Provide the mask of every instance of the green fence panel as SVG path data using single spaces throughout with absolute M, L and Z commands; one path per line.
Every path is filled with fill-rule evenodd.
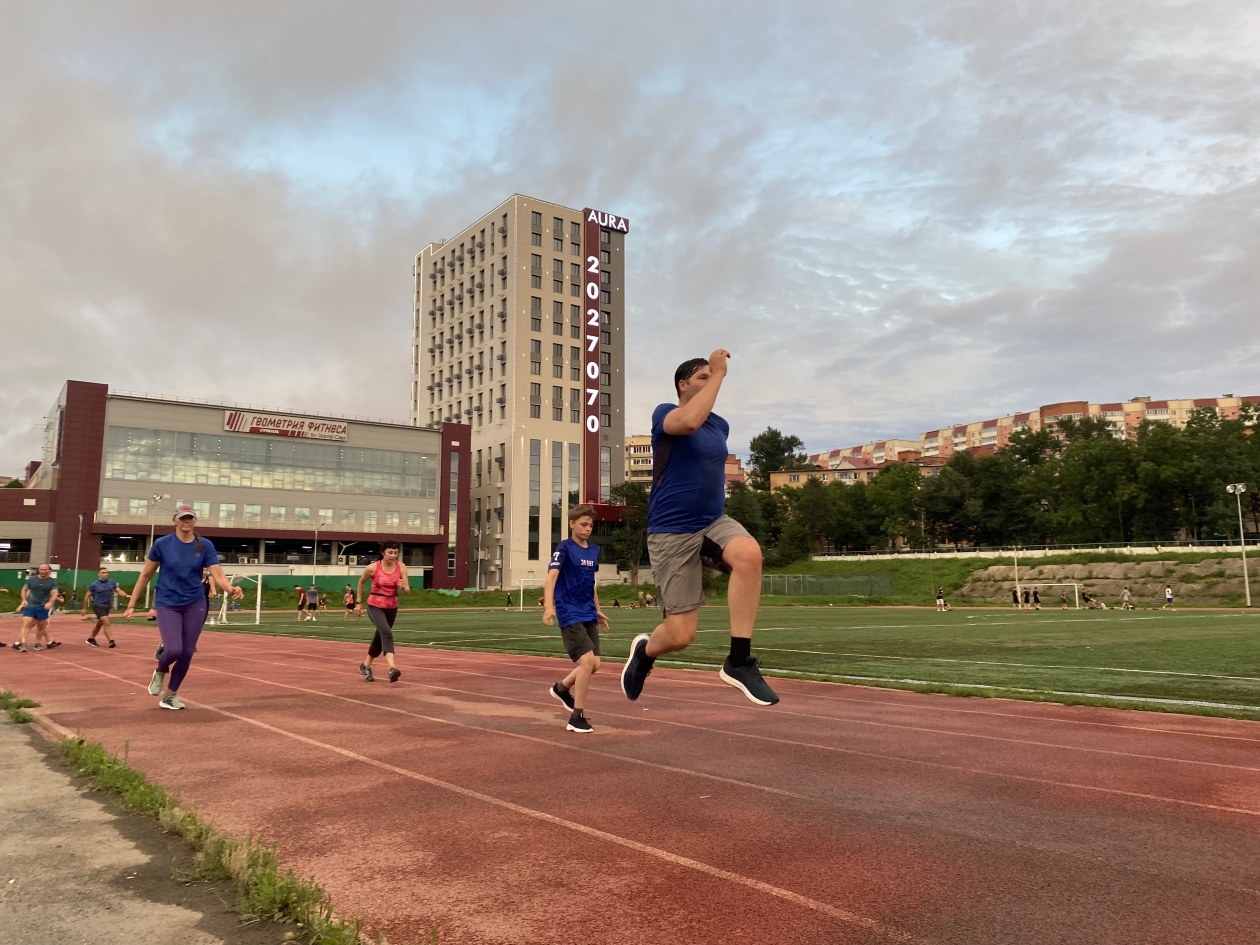
M 834 596 L 887 597 L 892 595 L 892 579 L 889 573 L 876 573 L 859 575 L 818 575 L 764 574 L 762 580 L 762 594 L 786 596 Z

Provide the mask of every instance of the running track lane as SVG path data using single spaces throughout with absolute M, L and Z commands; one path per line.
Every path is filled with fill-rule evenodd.
M 563 710 L 544 691 L 563 665 L 555 660 L 404 648 L 401 683 L 366 685 L 355 673 L 360 645 L 206 632 L 183 695 L 194 707 L 184 713 L 161 712 L 145 691 L 155 631 L 126 626 L 114 652 L 72 644 L 47 654 L 0 652 L 0 685 L 40 700 L 54 721 L 118 750 L 129 739 L 132 762 L 179 792 L 219 827 L 280 843 L 286 863 L 323 881 L 341 909 L 395 940 L 419 939 L 436 923 L 442 942 L 1229 942 L 1251 941 L 1260 894 L 1260 724 L 1233 721 L 913 694 L 789 680 L 775 681 L 785 701 L 772 709 L 756 709 L 709 673 L 656 670 L 638 704 L 619 695 L 615 664 L 596 677 L 588 710 L 598 731 L 587 739 L 563 731 Z

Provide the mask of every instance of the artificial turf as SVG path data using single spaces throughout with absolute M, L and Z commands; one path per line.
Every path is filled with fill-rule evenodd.
M 763 608 L 754 638 L 754 650 L 766 672 L 903 688 L 1090 704 L 1120 704 L 1164 710 L 1260 719 L 1260 614 L 1244 612 L 1072 611 L 955 610 L 947 613 L 907 608 Z M 542 625 L 540 609 L 482 610 L 400 611 L 394 631 L 399 645 L 565 657 L 558 630 Z M 360 642 L 371 640 L 372 628 L 366 617 L 350 623 L 331 613 L 315 623 L 295 623 L 292 615 L 264 614 L 261 626 L 242 621 L 219 629 Z M 702 610 L 698 638 L 692 646 L 662 663 L 719 665 L 728 651 L 726 609 L 713 607 Z M 611 610 L 612 631 L 603 638 L 604 657 L 622 660 L 635 633 L 649 632 L 660 618 L 655 610 Z

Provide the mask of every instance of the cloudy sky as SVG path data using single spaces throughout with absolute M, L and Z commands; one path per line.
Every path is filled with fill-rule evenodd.
M 628 430 L 645 429 L 652 406 L 669 396 L 671 365 L 722 344 L 736 355 L 721 405 L 737 449 L 768 423 L 801 435 L 812 450 L 895 436 L 1063 400 L 1260 393 L 1260 6 L 1253 2 L 830 0 L 814 3 L 569 3 L 63 2 L 0 1 L 0 312 L 8 351 L 0 378 L 0 473 L 14 473 L 38 454 L 40 419 L 68 376 L 136 390 L 401 419 L 408 417 L 412 255 L 429 240 L 449 235 L 514 192 L 628 215 Z

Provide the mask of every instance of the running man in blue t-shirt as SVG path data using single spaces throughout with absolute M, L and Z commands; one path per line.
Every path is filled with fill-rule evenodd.
M 589 542 L 594 524 L 594 510 L 583 503 L 572 508 L 568 515 L 571 537 L 559 542 L 549 565 L 545 589 L 544 623 L 549 626 L 558 620 L 565 649 L 576 665 L 565 678 L 551 687 L 550 693 L 571 711 L 566 730 L 579 733 L 589 733 L 593 730 L 583 711 L 592 676 L 598 669 L 600 658 L 599 631 L 608 629 L 608 621 L 600 609 L 596 587 L 596 579 L 599 563 L 599 546 Z
M 695 639 L 699 609 L 703 604 L 702 574 L 705 563 L 729 573 L 728 601 L 731 629 L 731 650 L 721 669 L 719 678 L 743 692 L 754 704 L 771 705 L 780 701 L 761 675 L 749 648 L 760 600 L 762 557 L 759 545 L 738 522 L 724 514 L 728 423 L 712 411 L 727 370 L 729 352 L 718 348 L 708 359 L 696 358 L 680 364 L 673 377 L 679 405 L 662 404 L 653 412 L 652 435 L 654 473 L 649 502 L 648 549 L 664 619 L 651 635 L 637 635 L 621 675 L 623 691 L 631 701 L 638 698 L 656 657 L 686 648 Z
M 49 564 L 41 563 L 27 578 L 22 587 L 18 610 L 23 616 L 19 639 L 14 645 L 15 652 L 28 652 L 26 642 L 29 633 L 33 630 L 35 634 L 34 650 L 51 649 L 60 646 L 60 642 L 49 640 L 47 628 L 49 617 L 60 596 L 56 579 Z
M 155 541 L 129 599 L 123 619 L 131 619 L 136 603 L 154 574 L 162 569 L 154 601 L 162 644 L 158 651 L 158 665 L 150 681 L 148 692 L 159 697 L 159 707 L 178 710 L 186 707 L 176 694 L 188 670 L 207 616 L 208 602 L 202 579 L 205 568 L 216 585 L 238 601 L 243 595 L 242 589 L 232 585 L 223 573 L 213 543 L 195 533 L 196 515 L 191 505 L 183 504 L 176 507 L 174 515 L 175 531 Z
M 110 648 L 114 648 L 116 644 L 110 632 L 110 614 L 115 602 L 115 598 L 125 596 L 117 583 L 110 578 L 108 569 L 103 567 L 98 570 L 98 579 L 90 584 L 84 599 L 82 612 L 85 618 L 90 599 L 96 621 L 86 642 L 91 646 L 98 647 L 96 640 L 98 632 L 103 632 Z

